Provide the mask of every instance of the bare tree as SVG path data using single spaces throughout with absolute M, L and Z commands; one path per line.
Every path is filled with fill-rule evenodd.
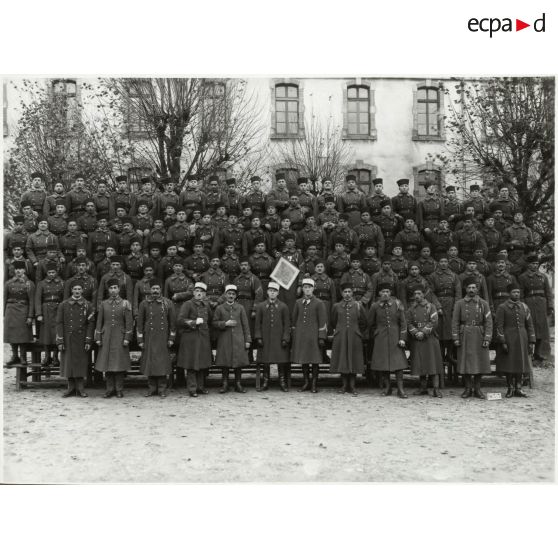
M 335 187 L 339 187 L 343 182 L 343 176 L 346 169 L 354 158 L 352 149 L 343 140 L 340 126 L 336 123 L 331 114 L 324 120 L 317 116 L 312 108 L 310 116 L 305 123 L 305 134 L 303 138 L 299 138 L 279 143 L 275 148 L 273 157 L 277 164 L 283 164 L 289 167 L 296 168 L 303 174 L 307 176 L 312 183 L 312 191 L 317 194 L 319 190 L 318 184 L 326 177 L 330 177 Z

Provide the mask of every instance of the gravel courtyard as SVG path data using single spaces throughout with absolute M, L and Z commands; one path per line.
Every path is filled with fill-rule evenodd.
M 184 388 L 170 392 L 168 399 L 144 398 L 145 389 L 139 385 L 126 387 L 124 399 L 102 399 L 103 389 L 88 389 L 89 399 L 61 399 L 62 387 L 42 386 L 15 392 L 14 371 L 4 369 L 4 483 L 42 483 L 135 482 L 139 483 L 260 482 L 392 482 L 396 481 L 507 482 L 548 482 L 554 480 L 554 370 L 552 366 L 535 369 L 536 386 L 525 399 L 485 401 L 460 399 L 460 387 L 446 387 L 444 399 L 410 396 L 408 400 L 381 397 L 378 390 L 369 388 L 361 382 L 358 398 L 337 394 L 337 379 L 325 379 L 318 394 L 279 391 L 276 380 L 268 392 L 257 393 L 250 378 L 247 382 L 248 394 L 219 395 L 217 378 L 213 376 L 208 397 L 188 398 Z M 485 392 L 506 392 L 503 380 L 491 378 L 485 380 Z M 408 392 L 415 389 L 416 381 L 408 380 Z

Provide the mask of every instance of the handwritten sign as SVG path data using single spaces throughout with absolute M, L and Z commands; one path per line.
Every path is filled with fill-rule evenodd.
M 487 400 L 491 401 L 494 400 L 501 400 L 502 398 L 502 394 L 498 392 L 490 392 L 486 394 L 487 398 Z

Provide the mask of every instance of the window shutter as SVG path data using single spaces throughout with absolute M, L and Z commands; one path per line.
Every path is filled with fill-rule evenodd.
M 418 137 L 418 115 L 417 90 L 413 90 L 413 128 L 412 135 L 413 139 L 417 139 Z

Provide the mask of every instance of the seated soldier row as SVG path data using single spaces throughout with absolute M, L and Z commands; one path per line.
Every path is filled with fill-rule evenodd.
M 379 299 L 367 309 L 353 297 L 353 283 L 341 284 L 342 301 L 333 305 L 329 319 L 324 303 L 314 296 L 315 280 L 305 277 L 302 281 L 302 297 L 297 299 L 292 312 L 278 297 L 281 289 L 276 282 L 269 282 L 266 299 L 254 306 L 254 326 L 252 332 L 245 306 L 236 300 L 240 289 L 234 283 L 225 286 L 225 301 L 213 307 L 207 298 L 207 284 L 195 282 L 192 299 L 182 303 L 177 311 L 174 302 L 162 296 L 160 283 L 152 282 L 149 293 L 139 306 L 135 326 L 138 345 L 141 350 L 140 371 L 148 377 L 149 390 L 146 396 L 167 396 L 167 378 L 172 372 L 170 348 L 178 342 L 177 366 L 187 371 L 187 389 L 191 397 L 209 393 L 203 382 L 212 362 L 212 338 L 216 338 L 216 366 L 223 369 L 221 393 L 229 391 L 229 373 L 233 369 L 235 392 L 246 393 L 241 381 L 242 370 L 249 362 L 248 352 L 254 340 L 257 347 L 257 362 L 264 367 L 263 391 L 269 388 L 271 364 L 278 364 L 280 388 L 286 392 L 290 363 L 301 363 L 304 381 L 300 391 L 317 392 L 319 370 L 329 326 L 332 332 L 331 372 L 340 374 L 342 379 L 341 393 L 357 394 L 355 387 L 356 375 L 363 373 L 368 359 L 370 368 L 381 375 L 384 396 L 392 393 L 390 375 L 395 372 L 398 397 L 407 399 L 403 386 L 403 370 L 409 367 L 405 349 L 410 349 L 410 371 L 422 378 L 417 395 L 428 395 L 427 376 L 433 376 L 433 397 L 442 397 L 439 378 L 443 371 L 442 353 L 437 339 L 438 319 L 445 314 L 425 298 L 427 289 L 419 284 L 413 287 L 413 300 L 407 309 L 394 295 L 391 283 L 378 284 Z M 134 330 L 132 305 L 120 296 L 120 284 L 115 277 L 107 281 L 108 295 L 97 310 L 84 298 L 81 284 L 72 285 L 70 298 L 45 307 L 45 315 L 54 316 L 54 340 L 60 355 L 61 372 L 69 382 L 64 397 L 75 395 L 87 397 L 84 387 L 92 344 L 96 343 L 95 369 L 106 376 L 105 398 L 122 397 L 124 376 L 131 366 L 129 350 Z M 465 280 L 466 295 L 457 301 L 451 315 L 451 331 L 453 343 L 457 349 L 457 370 L 465 379 L 464 397 L 486 398 L 481 389 L 481 376 L 490 372 L 489 344 L 492 337 L 493 321 L 488 304 L 478 296 L 476 283 L 472 277 Z M 507 396 L 527 397 L 521 388 L 522 375 L 532 373 L 530 357 L 535 347 L 535 333 L 529 307 L 520 301 L 521 288 L 513 282 L 507 288 L 511 298 L 499 307 L 496 314 L 497 350 L 496 371 L 506 375 L 508 382 Z M 28 342 L 31 335 L 31 316 L 25 306 L 27 281 L 22 264 L 16 264 L 16 278 L 8 292 L 5 315 L 11 341 Z

